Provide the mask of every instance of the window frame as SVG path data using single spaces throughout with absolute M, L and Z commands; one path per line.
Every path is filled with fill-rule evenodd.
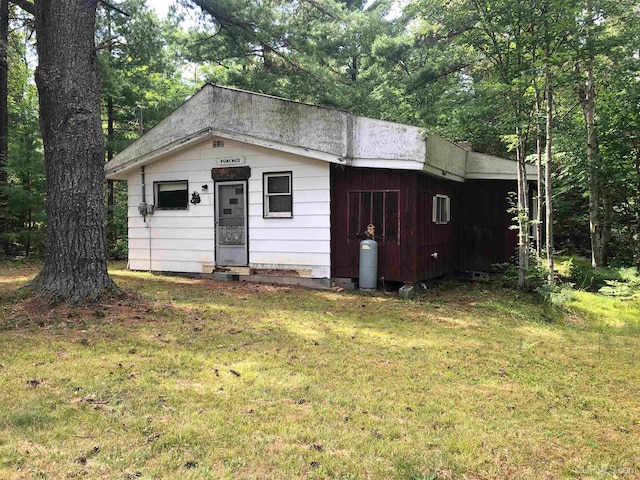
M 166 181 L 154 181 L 153 186 L 154 200 L 155 210 L 189 210 L 189 184 L 188 180 L 168 180 Z M 159 195 L 160 185 L 175 184 L 179 184 L 181 183 L 185 184 L 185 206 L 175 207 L 159 206 Z
M 263 172 L 263 218 L 293 218 L 293 178 L 292 171 L 283 171 L 279 172 Z M 291 198 L 291 207 L 289 211 L 285 212 L 269 212 L 269 198 L 277 196 L 286 196 Z M 288 177 L 289 191 L 288 193 L 269 193 L 268 188 L 268 180 L 275 177 Z
M 450 198 L 448 195 L 440 194 L 435 194 L 433 197 L 433 210 L 432 215 L 433 223 L 440 225 L 445 225 L 451 222 L 450 202 Z M 440 207 L 441 200 L 444 202 L 444 207 L 445 219 L 441 218 L 441 214 L 442 210 Z
M 374 210 L 373 203 L 375 194 L 382 194 L 382 224 L 376 226 L 375 240 L 384 245 L 400 245 L 401 227 L 401 189 L 376 189 L 366 190 L 356 189 L 347 191 L 347 233 L 349 237 L 363 238 L 364 234 L 364 226 L 369 223 L 373 223 Z M 368 218 L 363 220 L 363 195 L 369 197 Z M 394 209 L 387 210 L 387 199 L 390 194 L 396 195 L 396 204 Z M 395 234 L 387 235 L 387 232 L 391 224 L 387 223 L 391 211 L 395 212 L 392 217 L 396 219 L 393 223 Z M 358 209 L 356 218 L 352 217 L 352 206 L 355 196 Z M 352 228 L 352 221 L 355 220 L 360 231 L 354 232 Z

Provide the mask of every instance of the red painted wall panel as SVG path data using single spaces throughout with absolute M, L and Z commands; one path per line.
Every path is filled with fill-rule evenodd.
M 386 195 L 387 203 L 394 205 L 395 194 L 398 200 L 398 213 L 385 210 L 383 225 L 376 225 L 376 239 L 379 244 L 378 276 L 386 280 L 413 283 L 450 272 L 453 266 L 453 224 L 437 225 L 432 221 L 432 196 L 439 193 L 458 197 L 459 186 L 453 182 L 428 176 L 419 172 L 341 167 L 332 168 L 332 214 L 331 227 L 332 275 L 336 277 L 357 278 L 359 274 L 359 243 L 363 239 L 364 223 L 359 221 L 359 232 L 353 232 L 354 217 L 358 211 L 360 217 L 376 217 L 362 201 L 370 192 L 374 195 Z M 398 237 L 391 235 L 386 223 L 398 222 Z M 430 255 L 435 251 L 439 252 L 437 259 Z
M 359 274 L 359 247 L 367 222 L 375 217 L 379 224 L 381 216 L 375 214 L 375 207 L 363 206 L 363 198 L 370 199 L 370 205 L 375 204 L 373 195 L 391 195 L 389 202 L 394 204 L 393 195 L 398 197 L 398 211 L 392 215 L 386 210 L 381 225 L 376 225 L 376 239 L 379 244 L 379 258 L 378 277 L 390 281 L 413 283 L 451 273 L 455 269 L 490 271 L 493 264 L 508 261 L 513 254 L 517 241 L 516 232 L 510 229 L 512 214 L 506 212 L 509 207 L 507 195 L 516 188 L 515 181 L 487 180 L 472 180 L 462 183 L 434 177 L 418 172 L 333 166 L 331 173 L 331 251 L 332 273 L 334 277 L 357 278 Z M 445 224 L 433 223 L 433 201 L 436 194 L 449 196 L 450 200 L 450 221 Z M 398 221 L 398 235 L 386 228 L 386 222 Z M 360 220 L 354 222 L 353 217 L 357 214 Z

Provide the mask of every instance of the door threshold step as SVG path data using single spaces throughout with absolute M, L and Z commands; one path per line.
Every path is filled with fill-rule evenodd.
M 226 266 L 224 267 L 218 267 L 213 271 L 214 275 L 218 273 L 220 274 L 243 275 L 250 275 L 250 267 L 230 266 Z

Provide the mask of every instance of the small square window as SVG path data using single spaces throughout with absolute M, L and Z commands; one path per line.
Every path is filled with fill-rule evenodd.
M 438 194 L 433 197 L 433 222 L 437 224 L 446 224 L 450 222 L 450 197 L 443 195 Z
M 281 173 L 274 173 L 264 174 L 264 214 L 265 218 L 273 217 L 286 218 L 292 217 L 292 176 L 291 172 L 285 172 Z
M 166 182 L 154 182 L 154 187 L 155 203 L 156 209 L 188 209 L 188 181 L 168 181 Z

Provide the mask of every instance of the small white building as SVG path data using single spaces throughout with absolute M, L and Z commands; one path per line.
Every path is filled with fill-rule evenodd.
M 515 186 L 516 162 L 469 152 L 439 137 L 427 134 L 416 127 L 361 117 L 342 111 L 234 89 L 208 85 L 105 165 L 107 178 L 128 181 L 129 269 L 165 272 L 206 273 L 223 272 L 243 277 L 315 286 L 329 286 L 332 277 L 354 276 L 337 270 L 336 264 L 346 265 L 348 239 L 357 240 L 356 232 L 346 232 L 342 240 L 335 235 L 344 223 L 358 229 L 376 219 L 381 232 L 381 255 L 388 246 L 389 259 L 401 244 L 401 235 L 411 222 L 400 205 L 415 201 L 410 193 L 392 185 L 346 189 L 358 193 L 358 203 L 369 190 L 371 202 L 383 199 L 384 205 L 372 204 L 367 213 L 363 202 L 356 213 L 349 197 L 340 196 L 336 186 L 344 172 L 408 172 L 417 178 L 430 177 L 442 191 L 436 196 L 448 198 L 445 208 L 455 210 L 465 181 L 507 181 Z M 410 273 L 388 274 L 398 281 L 412 281 L 431 276 L 427 264 Z M 452 253 L 435 272 L 445 272 L 456 266 Z M 430 217 L 436 206 L 424 204 L 417 211 L 427 210 Z M 453 242 L 452 219 L 446 236 Z

